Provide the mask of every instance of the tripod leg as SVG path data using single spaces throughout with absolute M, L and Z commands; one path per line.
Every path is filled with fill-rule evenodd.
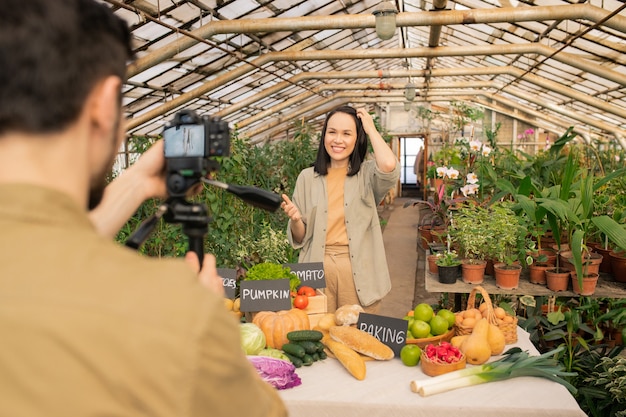
M 183 230 L 184 234 L 188 237 L 188 250 L 194 252 L 197 256 L 201 267 L 202 267 L 204 255 L 204 237 L 208 231 L 208 227 L 205 225 L 189 225 L 185 224 L 187 225 L 183 225 Z

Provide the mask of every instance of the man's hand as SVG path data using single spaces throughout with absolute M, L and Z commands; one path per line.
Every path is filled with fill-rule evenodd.
M 205 254 L 202 268 L 201 270 L 198 258 L 195 252 L 186 252 L 185 259 L 187 262 L 198 275 L 200 283 L 213 292 L 223 297 L 226 294 L 223 286 L 222 279 L 219 275 L 216 268 L 216 258 L 211 254 Z

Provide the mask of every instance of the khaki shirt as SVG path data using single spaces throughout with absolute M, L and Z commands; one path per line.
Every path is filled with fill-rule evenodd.
M 364 162 L 356 175 L 346 178 L 344 189 L 344 198 L 345 220 L 350 252 L 350 256 L 354 282 L 359 299 L 365 307 L 381 299 L 391 290 L 391 284 L 377 207 L 391 188 L 395 186 L 399 177 L 400 169 L 398 163 L 392 172 L 384 173 L 378 169 L 374 160 L 369 160 Z M 294 243 L 290 223 L 287 228 L 289 242 L 296 249 L 300 249 L 299 262 L 323 262 L 324 258 L 327 223 L 328 206 L 326 184 L 326 176 L 318 175 L 312 167 L 303 170 L 298 176 L 292 200 L 301 212 L 303 221 L 306 225 L 305 235 L 301 243 Z
M 224 308 L 222 299 L 200 286 L 194 273 L 180 260 L 160 260 L 146 257 L 97 235 L 84 210 L 65 195 L 52 190 L 25 185 L 0 185 L 0 414 L 13 417 L 34 416 L 58 417 L 81 416 L 285 416 L 286 411 L 275 390 L 259 378 L 241 350 L 238 323 Z

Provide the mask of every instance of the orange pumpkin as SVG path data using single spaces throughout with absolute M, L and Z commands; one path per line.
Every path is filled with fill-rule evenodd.
M 310 330 L 310 324 L 308 315 L 302 310 L 294 308 L 290 310 L 284 310 L 276 312 L 266 311 L 259 312 L 254 316 L 253 321 L 263 332 L 266 337 L 268 347 L 272 348 L 281 349 L 284 344 L 288 343 L 287 332 L 298 330 Z

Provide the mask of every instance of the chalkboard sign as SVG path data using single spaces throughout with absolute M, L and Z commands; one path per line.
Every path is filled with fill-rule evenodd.
M 291 271 L 297 274 L 302 286 L 308 286 L 314 288 L 326 288 L 325 276 L 322 262 L 313 262 L 311 263 L 306 263 L 284 264 L 285 267 L 289 267 Z
M 397 357 L 399 357 L 401 348 L 406 344 L 407 332 L 407 321 L 402 319 L 395 318 L 364 313 L 360 313 L 357 325 L 358 328 L 370 334 L 392 349 Z
M 247 281 L 245 280 L 240 282 L 240 299 L 241 303 L 240 310 L 244 312 L 271 311 L 289 310 L 291 307 L 291 296 L 290 292 L 289 279 L 278 279 L 276 280 L 257 280 Z
M 217 272 L 222 279 L 222 283 L 225 291 L 225 297 L 227 298 L 234 299 L 236 296 L 236 270 L 227 268 L 217 268 Z

